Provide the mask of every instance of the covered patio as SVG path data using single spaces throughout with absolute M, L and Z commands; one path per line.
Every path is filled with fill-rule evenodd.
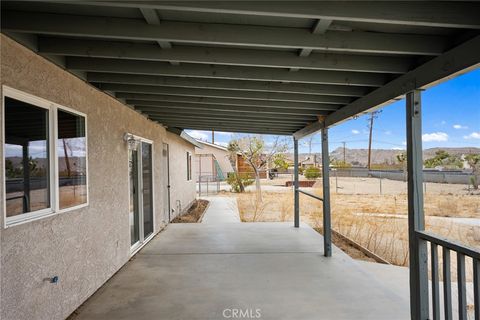
M 22 44 L 173 132 L 192 129 L 293 136 L 295 150 L 295 219 L 293 224 L 268 224 L 170 225 L 88 303 L 79 315 L 79 319 L 200 319 L 221 318 L 225 307 L 260 308 L 267 319 L 406 319 L 453 319 L 450 273 L 450 254 L 456 255 L 458 271 L 458 319 L 467 319 L 465 289 L 465 256 L 473 259 L 475 298 L 475 319 L 480 320 L 480 252 L 425 232 L 422 183 L 422 115 L 421 92 L 434 84 L 478 67 L 480 60 L 480 4 L 467 1 L 367 2 L 269 2 L 67 1 L 6 2 L 2 3 L 2 32 Z M 410 255 L 410 301 L 406 302 L 366 272 L 354 261 L 332 246 L 330 220 L 329 156 L 322 156 L 323 196 L 318 199 L 323 208 L 324 239 L 300 222 L 299 193 L 309 194 L 298 188 L 298 140 L 321 130 L 323 155 L 328 155 L 328 129 L 333 126 L 402 98 L 406 98 L 406 142 L 408 169 L 408 207 Z M 439 269 L 446 276 L 442 289 L 439 284 Z M 430 296 L 428 263 L 433 271 Z M 440 250 L 443 263 L 439 264 Z
M 409 315 L 408 297 L 382 282 L 376 275 L 335 247 L 331 258 L 325 258 L 322 251 L 323 238 L 306 224 L 296 229 L 289 223 L 233 223 L 171 224 L 155 238 L 80 308 L 72 318 L 76 320 L 167 319 L 175 320 L 194 319 L 298 319 L 407 319 Z

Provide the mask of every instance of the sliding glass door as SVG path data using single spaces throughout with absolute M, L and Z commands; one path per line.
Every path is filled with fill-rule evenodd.
M 152 179 L 153 175 L 152 164 L 152 148 L 151 144 L 142 141 L 142 182 L 143 188 L 142 192 L 143 212 L 143 235 L 145 239 L 153 233 L 153 186 Z
M 150 142 L 142 141 L 137 141 L 139 143 L 129 146 L 129 176 L 130 204 L 129 215 L 131 242 L 132 250 L 138 248 L 148 237 L 152 235 L 154 231 L 153 210 L 153 163 L 152 146 Z

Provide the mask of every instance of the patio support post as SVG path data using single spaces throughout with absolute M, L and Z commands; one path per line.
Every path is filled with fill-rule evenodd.
M 300 221 L 299 204 L 299 190 L 298 192 L 299 184 L 299 178 L 298 157 L 298 140 L 295 138 L 293 138 L 294 144 L 294 227 L 298 229 Z
M 331 223 L 330 200 L 330 194 L 329 171 L 329 159 L 328 136 L 328 128 L 323 127 L 321 130 L 322 150 L 322 169 L 323 191 L 323 224 L 324 246 L 324 256 L 329 257 L 332 255 L 331 242 Z
M 423 176 L 422 145 L 421 110 L 421 94 L 420 90 L 414 90 L 406 94 L 406 119 L 408 190 L 408 217 L 409 239 L 410 271 L 410 306 L 412 319 L 424 320 L 429 318 L 428 283 L 428 263 L 427 242 L 416 236 L 416 232 L 425 230 L 425 225 L 423 207 L 423 193 L 422 184 Z

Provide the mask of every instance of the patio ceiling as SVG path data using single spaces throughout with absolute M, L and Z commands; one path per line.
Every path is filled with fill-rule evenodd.
M 472 2 L 327 2 L 261 2 L 227 1 L 223 2 L 113 1 L 51 1 L 17 2 L 2 1 L 2 32 L 17 40 L 87 81 L 130 105 L 150 118 L 171 128 L 211 130 L 294 135 L 300 138 L 321 128 L 333 125 L 396 99 L 413 89 L 422 88 L 454 74 L 476 66 L 480 61 L 480 4 Z

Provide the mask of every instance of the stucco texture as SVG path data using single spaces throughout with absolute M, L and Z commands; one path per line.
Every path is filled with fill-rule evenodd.
M 122 139 L 126 131 L 153 141 L 154 145 L 155 231 L 160 230 L 163 218 L 163 196 L 160 191 L 166 182 L 161 153 L 163 142 L 169 142 L 171 150 L 171 165 L 180 166 L 185 156 L 175 162 L 175 157 L 188 150 L 193 153 L 193 146 L 165 130 L 162 126 L 148 119 L 114 99 L 7 37 L 1 35 L 1 84 L 20 90 L 87 114 L 89 206 L 7 228 L 1 228 L 1 309 L 0 318 L 5 320 L 40 319 L 64 319 L 94 292 L 131 257 L 130 249 L 128 169 L 128 158 L 127 145 Z M 179 169 L 179 177 L 175 170 L 171 170 L 172 204 L 179 198 L 184 206 L 195 198 L 195 182 L 186 182 L 186 170 Z M 51 284 L 44 279 L 57 274 L 60 280 L 58 284 Z M 1 169 L 1 182 L 4 177 Z M 0 210 L 4 211 L 2 202 Z
M 189 142 L 172 133 L 167 132 L 167 140 L 169 144 L 170 166 L 170 178 L 171 210 L 172 208 L 171 218 L 172 218 L 188 209 L 191 205 L 196 195 L 195 183 L 196 171 L 195 172 L 194 150 Z M 187 182 L 187 151 L 192 155 L 192 179 Z

